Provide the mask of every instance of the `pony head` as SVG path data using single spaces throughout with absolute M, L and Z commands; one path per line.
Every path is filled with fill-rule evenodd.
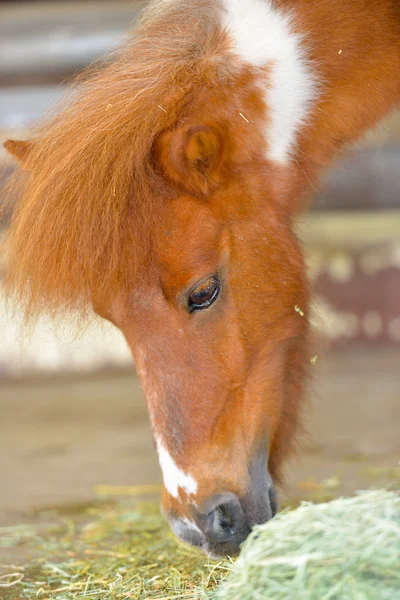
M 276 490 L 282 460 L 289 452 L 297 422 L 308 355 L 308 289 L 302 255 L 292 227 L 299 186 L 298 172 L 287 162 L 275 159 L 266 133 L 274 118 L 265 91 L 271 84 L 271 67 L 252 66 L 240 58 L 213 2 L 171 3 L 151 13 L 132 42 L 107 66 L 82 81 L 62 111 L 44 124 L 31 142 L 9 142 L 5 145 L 24 166 L 23 190 L 8 234 L 8 293 L 24 304 L 29 319 L 44 311 L 54 315 L 75 310 L 84 315 L 90 307 L 120 328 L 130 346 L 145 393 L 164 481 L 163 509 L 178 537 L 215 554 L 235 553 L 253 525 L 270 519 L 277 510 Z M 186 4 L 191 6 L 191 12 L 180 13 Z

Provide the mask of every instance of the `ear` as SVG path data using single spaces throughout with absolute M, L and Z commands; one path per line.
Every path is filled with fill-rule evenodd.
M 223 168 L 227 161 L 228 155 L 228 141 L 221 127 L 215 124 L 202 124 L 193 126 L 188 126 L 163 133 L 157 141 L 156 146 L 156 156 L 166 176 L 183 187 L 197 193 L 206 194 L 218 186 L 221 180 Z
M 26 165 L 29 154 L 33 146 L 33 142 L 27 141 L 7 140 L 4 144 L 4 146 L 9 153 L 19 162 L 22 168 L 26 168 Z

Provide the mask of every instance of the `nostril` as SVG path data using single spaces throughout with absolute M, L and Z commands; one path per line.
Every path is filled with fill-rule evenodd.
M 231 510 L 229 504 L 223 504 L 214 509 L 218 517 L 220 527 L 223 531 L 230 532 L 234 529 L 235 521 Z
M 218 541 L 218 542 L 230 540 L 236 533 L 236 525 L 235 520 L 228 505 L 220 505 L 210 513 L 207 516 L 206 523 L 204 528 L 206 536 L 213 541 Z
M 227 542 L 238 536 L 236 535 L 244 529 L 245 520 L 243 510 L 239 499 L 233 494 L 221 494 L 215 497 L 213 503 L 215 507 L 206 515 L 200 516 L 200 521 L 204 533 L 209 540 L 213 542 Z

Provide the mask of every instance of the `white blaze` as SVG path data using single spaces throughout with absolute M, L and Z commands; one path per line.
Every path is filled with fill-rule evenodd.
M 169 494 L 175 498 L 178 498 L 178 488 L 182 488 L 189 496 L 197 492 L 197 483 L 192 476 L 183 472 L 176 464 L 159 438 L 156 438 L 156 444 L 158 452 L 160 466 L 162 471 L 164 484 Z
M 295 33 L 292 28 L 290 15 L 284 14 L 273 6 L 272 0 L 222 0 L 225 9 L 222 24 L 229 33 L 234 42 L 234 49 L 244 62 L 255 67 L 268 67 L 270 71 L 269 85 L 265 88 L 265 98 L 270 116 L 266 130 L 267 151 L 269 159 L 286 163 L 295 146 L 297 132 L 306 119 L 313 100 L 316 96 L 316 82 L 311 72 L 310 64 L 305 55 L 301 37 Z

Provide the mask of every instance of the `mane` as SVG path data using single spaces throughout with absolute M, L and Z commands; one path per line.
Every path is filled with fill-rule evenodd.
M 156 2 L 147 10 L 139 27 L 123 47 L 105 65 L 92 67 L 76 81 L 62 107 L 37 130 L 27 164 L 28 175 L 22 176 L 22 187 L 7 238 L 7 262 L 6 293 L 25 307 L 26 316 L 31 319 L 44 312 L 52 315 L 75 310 L 84 315 L 91 304 L 94 292 L 101 294 L 114 285 L 126 285 L 150 255 L 150 232 L 160 218 L 162 198 L 160 176 L 152 160 L 153 144 L 159 133 L 175 124 L 197 87 L 207 82 L 212 64 L 217 67 L 221 38 L 218 23 L 218 4 L 207 0 L 187 0 L 178 2 Z M 219 78 L 223 70 L 218 66 Z

